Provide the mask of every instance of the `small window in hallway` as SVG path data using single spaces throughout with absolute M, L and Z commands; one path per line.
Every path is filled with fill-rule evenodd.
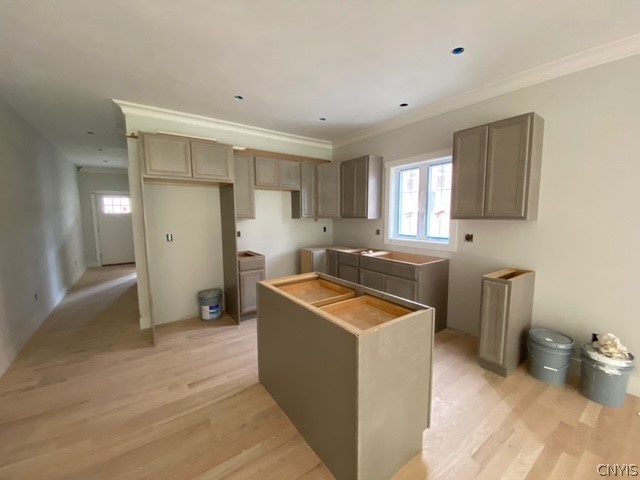
M 105 196 L 103 198 L 102 205 L 103 213 L 108 215 L 129 214 L 130 212 L 130 201 L 129 197 L 123 196 Z

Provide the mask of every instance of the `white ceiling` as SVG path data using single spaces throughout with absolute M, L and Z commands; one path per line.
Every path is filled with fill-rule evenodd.
M 552 61 L 640 32 L 640 1 L 636 0 L 268 0 L 108 0 L 0 0 L 0 96 L 78 165 L 126 165 L 125 142 L 117 126 L 113 98 L 205 116 L 335 142 L 393 118 Z M 455 58 L 449 51 L 455 46 L 465 46 L 466 54 Z M 232 98 L 237 94 L 246 97 L 241 103 Z

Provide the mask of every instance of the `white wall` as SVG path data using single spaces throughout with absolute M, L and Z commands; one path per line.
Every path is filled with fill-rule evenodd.
M 29 338 L 85 270 L 83 254 L 79 199 L 75 167 L 65 159 L 12 109 L 0 100 L 0 264 L 0 375 L 4 372 Z
M 263 150 L 322 158 L 330 158 L 331 150 L 321 145 L 293 138 L 289 142 L 287 136 L 252 128 L 241 129 L 189 115 L 172 112 L 124 107 L 127 133 L 162 131 L 215 139 L 222 143 Z M 294 273 L 292 254 L 282 255 L 284 251 L 292 252 L 299 244 L 301 238 L 313 245 L 324 242 L 325 238 L 313 221 L 296 220 L 299 224 L 294 229 L 290 228 L 290 214 L 285 218 L 284 200 L 272 199 L 267 201 L 272 207 L 265 210 L 259 199 L 263 197 L 258 193 L 256 203 L 258 217 L 255 221 L 246 223 L 247 234 L 239 239 L 239 249 L 254 249 L 266 255 L 268 275 L 278 272 Z M 147 255 L 143 225 L 138 140 L 130 138 L 128 142 L 130 193 L 132 201 L 132 215 L 138 286 L 141 328 L 150 327 L 149 277 L 147 273 Z M 158 307 L 156 292 L 172 292 L 171 300 L 181 305 L 190 305 L 201 284 L 192 283 L 179 290 L 174 289 L 173 277 L 186 279 L 193 273 L 192 266 L 179 255 L 165 259 L 164 268 L 172 274 L 157 271 L 152 257 L 150 271 L 154 302 Z M 167 248 L 163 233 L 159 231 L 146 239 L 151 253 Z M 159 198 L 146 198 L 145 208 L 149 214 L 156 208 Z M 201 231 L 184 225 L 181 236 L 197 236 Z M 185 198 L 181 202 L 180 214 L 187 213 L 194 200 Z M 243 243 L 252 236 L 248 232 L 252 229 L 258 233 L 260 240 L 256 243 Z M 155 211 L 154 221 L 161 226 L 165 221 L 162 211 Z M 271 225 L 280 225 L 297 236 L 287 236 L 281 233 Z M 214 244 L 210 252 L 216 258 L 222 257 L 222 250 Z M 218 233 L 221 229 L 218 216 L 211 228 Z M 270 242 L 266 235 L 274 235 L 280 240 L 276 243 Z M 174 321 L 184 317 L 180 312 L 172 312 Z M 221 275 L 219 281 L 211 277 L 217 284 L 212 286 L 223 287 Z M 197 189 L 210 187 L 192 187 L 179 188 Z M 167 316 L 162 320 L 171 321 Z
M 256 219 L 237 220 L 237 230 L 241 231 L 241 237 L 237 239 L 238 251 L 249 250 L 265 254 L 266 270 L 266 278 L 275 278 L 294 274 L 299 272 L 299 248 L 310 246 L 329 245 L 333 244 L 333 221 L 329 219 L 291 219 L 291 193 L 280 191 L 256 190 Z M 326 232 L 322 231 L 325 226 Z
M 199 290 L 223 287 L 222 239 L 220 227 L 220 204 L 219 187 L 205 187 L 157 185 L 147 185 L 145 195 L 147 210 L 147 237 L 149 245 L 150 271 L 155 324 L 159 324 L 199 316 L 199 309 L 196 295 Z M 167 242 L 165 236 L 169 233 L 173 235 L 173 242 Z
M 90 169 L 83 167 L 78 173 L 78 187 L 79 191 L 83 234 L 84 256 L 85 262 L 87 266 L 97 266 L 98 262 L 96 253 L 94 227 L 93 221 L 91 192 L 96 191 L 110 191 L 129 192 L 128 174 L 124 171 L 111 169 Z
M 449 326 L 474 335 L 479 333 L 480 275 L 508 265 L 536 270 L 534 324 L 553 328 L 571 335 L 578 345 L 588 342 L 591 332 L 613 331 L 635 354 L 640 355 L 637 298 L 640 291 L 640 257 L 636 240 L 640 237 L 640 160 L 640 96 L 637 91 L 640 74 L 640 55 L 533 86 L 335 150 L 334 157 L 342 160 L 366 153 L 381 154 L 388 161 L 451 147 L 453 131 L 535 110 L 545 121 L 539 218 L 533 222 L 499 221 L 459 221 L 459 241 L 465 233 L 474 233 L 474 243 L 459 243 L 457 252 L 451 254 L 449 317 Z M 382 247 L 382 237 L 373 235 L 374 228 L 382 228 L 382 221 L 336 221 L 334 234 L 336 243 Z M 630 390 L 640 395 L 640 378 L 637 373 L 630 383 Z

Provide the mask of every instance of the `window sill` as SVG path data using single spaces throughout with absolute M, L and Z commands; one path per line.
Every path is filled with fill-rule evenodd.
M 419 240 L 406 239 L 390 238 L 385 238 L 385 245 L 407 247 L 419 249 L 429 250 L 444 251 L 455 252 L 457 249 L 454 241 L 447 242 L 443 242 Z

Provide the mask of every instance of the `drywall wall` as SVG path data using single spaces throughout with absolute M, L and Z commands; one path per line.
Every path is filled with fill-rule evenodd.
M 97 191 L 122 192 L 129 192 L 129 187 L 128 176 L 126 170 L 114 169 L 101 169 L 82 167 L 78 173 L 78 187 L 79 191 L 82 223 L 84 252 L 84 257 L 86 265 L 90 267 L 98 265 L 95 242 L 94 225 L 93 221 L 91 192 Z
M 212 139 L 232 145 L 291 154 L 330 159 L 332 150 L 321 143 L 258 129 L 233 127 L 191 115 L 145 107 L 137 108 L 122 106 L 127 133 L 150 132 L 170 132 Z M 153 207 L 154 199 L 142 195 L 138 139 L 128 137 L 129 178 L 136 263 L 141 329 L 151 326 L 149 286 L 163 292 L 171 291 L 173 283 L 172 277 L 184 278 L 193 273 L 187 262 L 176 266 L 170 275 L 156 270 L 152 259 L 148 270 L 147 243 L 151 252 L 162 250 L 163 235 L 145 237 L 143 210 L 143 200 L 146 211 Z M 291 256 L 283 259 L 280 248 L 293 248 L 297 239 L 289 239 L 287 244 L 258 243 L 254 244 L 240 244 L 242 249 L 255 249 L 266 255 L 268 274 L 279 271 L 293 273 Z M 278 233 L 269 226 L 279 223 L 284 211 L 284 205 L 273 211 L 264 211 L 260 205 L 258 193 L 256 204 L 258 212 L 262 212 L 254 224 L 261 238 Z M 321 233 L 315 238 L 312 232 L 319 232 L 314 221 L 298 220 L 303 227 L 295 232 L 304 231 L 303 238 L 308 239 L 310 244 L 317 244 L 325 240 Z M 171 298 L 184 305 L 193 301 L 194 292 L 185 292 L 179 300 L 175 294 Z M 211 250 L 210 254 L 219 257 L 223 254 L 219 248 Z M 187 228 L 181 235 L 197 235 L 199 231 L 191 233 Z M 162 225 L 162 211 L 154 221 Z M 186 212 L 191 204 L 186 202 L 180 212 Z M 216 231 L 220 231 L 220 223 L 212 225 Z M 201 261 L 198 268 L 203 268 L 202 272 L 208 271 Z M 154 293 L 153 298 L 157 308 L 157 300 Z M 209 187 L 185 187 L 192 189 Z M 221 280 L 217 286 L 223 287 Z
M 10 107 L 0 99 L 0 214 L 0 279 L 0 375 L 5 371 L 23 346 L 51 311 L 85 270 L 82 241 L 79 199 L 75 167 L 66 160 Z
M 309 246 L 329 245 L 333 244 L 333 219 L 291 219 L 291 193 L 281 191 L 255 190 L 256 208 L 256 219 L 237 219 L 237 228 L 241 233 L 241 237 L 237 239 L 238 251 L 250 250 L 266 255 L 266 278 L 275 278 L 298 273 L 300 268 L 299 253 L 299 248 Z
M 536 271 L 534 325 L 549 327 L 571 335 L 579 345 L 589 340 L 591 332 L 609 331 L 619 336 L 632 352 L 640 356 L 640 334 L 636 301 L 640 286 L 640 260 L 635 239 L 640 238 L 640 224 L 638 220 L 640 165 L 640 97 L 637 93 L 637 80 L 640 76 L 640 55 L 536 85 L 411 125 L 407 127 L 337 149 L 333 156 L 341 160 L 367 153 L 383 155 L 386 162 L 451 147 L 453 131 L 535 110 L 545 119 L 539 218 L 533 222 L 501 221 L 458 221 L 458 251 L 447 255 L 451 258 L 449 326 L 473 335 L 478 335 L 481 275 L 505 266 L 519 266 Z M 335 243 L 382 247 L 383 237 L 374 235 L 374 229 L 383 227 L 383 221 L 340 220 L 334 223 Z M 630 391 L 640 395 L 640 378 L 637 371 L 630 384 Z M 474 243 L 460 242 L 464 233 L 474 233 Z
M 215 187 L 203 187 L 160 185 L 147 185 L 145 196 L 146 201 L 148 253 L 150 259 L 149 270 L 151 278 L 151 293 L 154 300 L 154 315 L 155 325 L 200 316 L 196 292 L 210 288 L 219 288 L 223 287 L 222 239 L 220 227 L 220 200 L 219 189 Z M 167 233 L 173 235 L 173 241 L 169 242 L 166 238 Z

